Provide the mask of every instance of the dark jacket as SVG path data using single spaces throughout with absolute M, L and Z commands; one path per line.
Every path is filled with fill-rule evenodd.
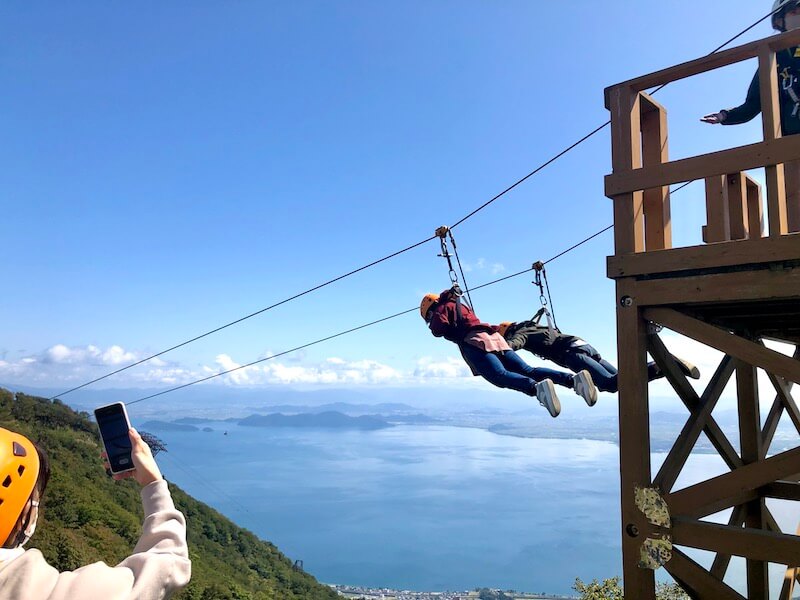
M 800 47 L 781 50 L 777 53 L 779 97 L 782 136 L 800 133 L 800 105 L 796 99 L 800 97 L 800 83 L 798 79 L 800 75 Z M 760 87 L 759 76 L 757 71 L 749 87 L 745 101 L 742 105 L 726 110 L 726 114 L 721 124 L 726 125 L 734 125 L 750 121 L 761 112 Z
M 571 344 L 578 338 L 572 335 L 563 334 L 557 329 L 552 330 L 545 325 L 539 325 L 530 320 L 511 324 L 506 331 L 504 336 L 510 347 L 514 350 L 525 349 L 546 360 L 560 360 L 561 356 L 569 349 Z
M 462 343 L 467 334 L 482 330 L 490 333 L 496 331 L 489 325 L 480 321 L 465 302 L 461 302 L 460 312 L 461 314 L 459 319 L 456 301 L 458 297 L 450 290 L 446 290 L 440 294 L 439 300 L 432 309 L 432 316 L 428 326 L 435 337 L 442 337 L 458 344 Z

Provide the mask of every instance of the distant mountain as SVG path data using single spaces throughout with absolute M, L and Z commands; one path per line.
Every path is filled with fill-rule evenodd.
M 115 481 L 106 475 L 99 458 L 100 448 L 96 425 L 90 421 L 87 413 L 76 413 L 61 402 L 12 393 L 0 387 L 0 424 L 38 441 L 51 456 L 53 474 L 45 494 L 38 528 L 28 547 L 40 549 L 48 562 L 62 572 L 101 560 L 113 565 L 129 555 L 141 529 L 142 509 L 138 485 L 131 481 Z M 170 488 L 177 507 L 187 516 L 189 549 L 192 561 L 192 580 L 186 589 L 174 596 L 174 600 L 337 600 L 338 594 L 298 568 L 271 543 L 263 541 L 170 483 Z
M 302 413 L 320 413 L 333 411 L 348 414 L 397 413 L 406 414 L 418 410 L 410 405 L 399 403 L 358 404 L 342 402 L 335 402 L 319 405 L 295 405 L 285 404 L 265 406 L 254 406 L 249 408 L 262 412 L 295 414 Z
M 239 421 L 241 426 L 264 427 L 288 427 L 311 428 L 342 429 L 375 430 L 393 426 L 381 417 L 367 416 L 351 417 L 335 411 L 330 411 L 316 414 L 308 414 L 286 415 L 279 413 L 275 413 L 267 415 L 252 415 Z
M 176 431 L 197 431 L 200 429 L 193 425 L 174 422 L 152 420 L 141 424 L 139 427 L 144 430 Z
M 388 416 L 374 415 L 374 416 L 385 419 L 390 423 L 415 424 L 422 424 L 443 423 L 443 420 L 430 417 L 419 412 L 418 414 L 406 415 L 394 415 Z

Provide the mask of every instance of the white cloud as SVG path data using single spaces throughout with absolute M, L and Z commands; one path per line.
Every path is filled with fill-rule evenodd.
M 475 263 L 463 263 L 463 269 L 465 272 L 484 271 L 488 271 L 493 275 L 501 273 L 506 270 L 505 266 L 501 263 L 496 262 L 492 263 L 483 258 L 479 258 Z
M 398 382 L 404 379 L 402 373 L 392 367 L 373 360 L 347 361 L 337 357 L 331 357 L 318 364 L 301 366 L 295 365 L 290 366 L 280 362 L 268 362 L 261 367 L 261 383 L 304 384 L 376 384 L 394 382 Z
M 247 384 L 251 383 L 250 379 L 247 373 L 248 369 L 253 369 L 254 367 L 241 368 L 240 364 L 232 360 L 232 358 L 226 354 L 221 354 L 216 357 L 216 363 L 221 367 L 223 371 L 236 370 L 225 376 L 232 384 Z
M 118 345 L 112 345 L 107 350 L 102 350 L 96 346 L 90 345 L 83 347 L 69 347 L 63 344 L 56 344 L 37 356 L 27 357 L 21 360 L 29 363 L 40 362 L 44 364 L 59 364 L 82 365 L 102 365 L 115 366 L 136 361 L 138 356 L 134 353 L 127 351 Z
M 414 377 L 426 379 L 435 378 L 450 379 L 468 377 L 472 375 L 471 371 L 464 361 L 457 357 L 450 356 L 444 359 L 435 359 L 431 357 L 423 357 L 419 359 L 413 373 Z

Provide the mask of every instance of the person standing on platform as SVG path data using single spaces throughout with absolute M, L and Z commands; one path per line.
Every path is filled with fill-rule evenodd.
M 778 76 L 781 134 L 784 136 L 800 134 L 800 45 L 783 49 L 776 53 Z M 700 120 L 710 124 L 733 125 L 748 122 L 761 112 L 760 83 L 757 70 L 748 89 L 744 104 L 705 115 Z M 784 168 L 786 192 L 788 232 L 800 232 L 800 160 L 785 163 Z M 790 31 L 800 28 L 800 0 L 775 0 L 772 6 L 771 22 L 774 29 L 780 32 Z

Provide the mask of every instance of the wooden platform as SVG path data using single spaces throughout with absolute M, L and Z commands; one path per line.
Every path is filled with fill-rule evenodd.
M 612 86 L 606 90 L 606 106 L 611 111 L 612 173 L 606 177 L 606 192 L 614 206 L 615 255 L 608 258 L 608 275 L 616 284 L 623 575 L 626 600 L 655 600 L 655 570 L 664 567 L 694 600 L 766 600 L 771 597 L 768 564 L 785 565 L 785 575 L 778 598 L 790 600 L 800 573 L 800 531 L 782 532 L 765 501 L 772 498 L 800 501 L 800 449 L 781 439 L 779 450 L 771 446 L 782 417 L 788 417 L 800 437 L 800 413 L 791 388 L 800 381 L 800 232 L 800 205 L 797 175 L 800 171 L 800 135 L 781 137 L 775 50 L 800 45 L 799 29 Z M 762 142 L 669 162 L 666 109 L 642 90 L 754 57 L 758 57 L 763 129 Z M 687 421 L 654 477 L 651 462 L 648 363 L 650 356 L 663 371 L 678 403 L 687 407 Z M 669 185 L 697 179 L 705 179 L 707 224 L 698 235 L 706 244 L 672 249 L 672 228 L 677 221 L 670 205 Z M 659 325 L 723 353 L 721 361 L 702 390 L 684 374 L 662 340 Z M 698 440 L 704 433 L 730 471 L 682 489 L 674 488 Z M 717 403 L 734 378 L 738 419 L 738 440 L 730 440 L 712 414 Z M 732 555 L 745 558 L 746 590 L 732 588 L 725 580 Z M 684 549 L 697 548 L 715 553 L 712 566 L 700 565 Z M 775 393 L 767 411 L 758 374 L 765 373 Z M 795 345 L 793 356 L 771 349 L 765 340 L 778 340 Z M 727 525 L 706 520 L 711 514 L 733 508 Z M 766 194 L 747 170 L 763 167 Z

